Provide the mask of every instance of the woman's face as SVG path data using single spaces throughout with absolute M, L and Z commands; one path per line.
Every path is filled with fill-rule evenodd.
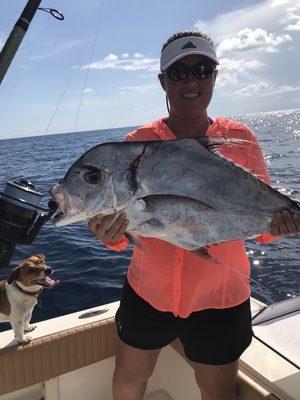
M 206 110 L 210 102 L 213 92 L 217 72 L 216 69 L 209 78 L 203 79 L 197 79 L 190 71 L 186 79 L 174 81 L 169 78 L 167 74 L 159 74 L 160 82 L 168 97 L 170 104 L 170 114 L 179 118 L 194 118 L 203 114 Z M 207 57 L 196 55 L 188 55 L 172 65 L 171 67 L 178 65 L 182 65 L 188 67 L 193 67 L 197 65 L 212 65 L 212 63 Z

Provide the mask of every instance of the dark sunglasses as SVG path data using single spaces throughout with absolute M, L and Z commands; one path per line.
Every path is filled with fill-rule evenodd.
M 207 79 L 211 77 L 215 69 L 215 66 L 211 65 L 201 65 L 199 64 L 192 67 L 189 67 L 185 65 L 181 64 L 177 65 L 172 66 L 166 70 L 166 73 L 169 79 L 173 81 L 180 81 L 184 80 L 188 77 L 190 72 L 192 72 L 193 76 L 197 79 Z

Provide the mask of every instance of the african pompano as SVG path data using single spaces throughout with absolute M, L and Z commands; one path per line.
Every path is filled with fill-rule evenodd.
M 61 226 L 83 220 L 87 220 L 99 213 L 106 215 L 121 211 L 126 212 L 129 220 L 128 233 L 133 236 L 155 237 L 189 250 L 195 250 L 213 244 L 252 237 L 269 231 L 272 218 L 276 212 L 286 209 L 292 212 L 300 213 L 299 203 L 268 185 L 247 171 L 228 160 L 197 139 L 190 138 L 167 141 L 149 141 L 104 143 L 94 147 L 81 156 L 69 169 L 62 181 L 51 189 L 51 193 L 59 205 L 59 212 L 54 219 L 54 225 Z

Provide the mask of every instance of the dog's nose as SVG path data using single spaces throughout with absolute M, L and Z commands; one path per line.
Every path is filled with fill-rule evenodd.
M 49 276 L 51 275 L 53 271 L 51 267 L 46 267 L 45 269 L 45 273 L 48 277 Z

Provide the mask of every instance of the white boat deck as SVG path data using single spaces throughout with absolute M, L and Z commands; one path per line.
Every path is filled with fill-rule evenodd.
M 37 328 L 25 336 L 29 336 L 33 339 L 38 339 L 58 332 L 62 332 L 68 329 L 76 328 L 80 325 L 82 325 L 99 321 L 102 317 L 106 319 L 114 317 L 119 305 L 119 301 L 109 304 L 69 314 L 59 317 L 43 321 L 37 323 Z M 0 349 L 16 345 L 16 344 L 12 330 L 8 330 L 0 333 Z
M 255 382 L 267 396 L 269 392 L 284 400 L 300 400 L 300 371 L 296 364 L 299 360 L 299 338 L 300 316 L 299 310 L 286 316 L 264 322 L 253 327 L 257 338 L 253 339 L 251 346 L 246 350 L 241 359 L 241 374 Z M 110 391 L 112 373 L 114 366 L 114 358 L 110 357 L 98 363 L 87 365 L 82 368 L 62 374 L 57 377 L 20 390 L 21 398 L 14 393 L 1 395 L 0 400 L 37 400 L 41 398 L 40 393 L 44 392 L 44 398 L 51 400 L 77 400 L 82 399 L 82 394 L 73 382 L 81 382 L 85 390 L 89 390 L 90 399 L 97 399 L 101 390 Z M 182 358 L 173 347 L 169 346 L 162 351 L 158 365 L 150 381 L 147 395 L 144 400 L 176 400 L 184 398 L 186 384 L 190 389 L 189 400 L 199 399 L 199 391 L 195 384 L 191 367 L 187 367 Z M 101 321 L 111 320 L 109 324 L 113 325 L 113 318 L 120 302 L 116 302 L 91 309 L 85 310 L 49 320 L 39 322 L 35 331 L 31 332 L 32 339 L 40 339 L 36 343 L 41 347 L 49 341 L 50 335 L 63 336 L 65 332 L 74 329 L 79 335 L 85 326 L 96 325 Z M 5 353 L 6 349 L 16 344 L 13 338 L 13 331 L 0 332 L 0 348 Z M 251 305 L 253 316 L 265 306 L 252 298 Z M 22 346 L 16 346 L 15 356 L 22 351 Z M 25 345 L 24 350 L 29 349 L 32 345 Z M 104 380 L 99 381 L 99 376 L 105 376 Z M 106 395 L 105 400 L 112 399 Z M 293 363 L 289 362 L 287 358 L 292 359 Z M 253 399 L 245 396 L 241 398 Z M 281 351 L 284 358 L 279 354 Z
M 282 302 L 269 307 L 266 311 L 259 314 L 254 320 L 253 330 L 256 338 L 268 346 L 275 351 L 283 356 L 300 369 L 300 340 L 299 336 L 300 328 L 300 297 Z M 280 317 L 274 318 L 277 313 Z M 281 312 L 285 315 L 280 316 Z
M 169 394 L 169 393 L 162 389 L 151 393 L 144 398 L 144 400 L 174 400 Z

